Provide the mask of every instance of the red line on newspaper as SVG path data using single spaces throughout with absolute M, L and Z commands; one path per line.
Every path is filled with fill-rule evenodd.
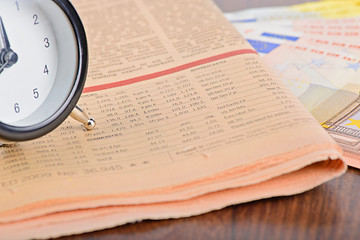
M 83 93 L 87 93 L 104 90 L 114 88 L 131 84 L 163 76 L 184 70 L 212 62 L 223 59 L 238 55 L 247 54 L 257 54 L 256 50 L 248 49 L 241 49 L 243 50 L 238 50 L 214 56 L 200 60 L 189 63 L 172 68 L 165 70 L 145 75 L 128 79 L 110 83 L 106 84 L 98 85 L 84 88 Z

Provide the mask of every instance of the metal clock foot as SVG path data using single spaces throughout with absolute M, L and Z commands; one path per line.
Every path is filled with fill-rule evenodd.
M 9 142 L 4 140 L 0 140 L 1 141 L 0 144 L 0 148 L 7 147 L 12 147 L 16 145 L 16 143 L 14 142 Z
M 87 114 L 78 106 L 76 105 L 72 112 L 71 112 L 70 116 L 74 119 L 82 123 L 83 123 L 84 127 L 88 130 L 92 130 L 96 125 L 96 123 L 94 119 L 93 118 L 89 118 Z

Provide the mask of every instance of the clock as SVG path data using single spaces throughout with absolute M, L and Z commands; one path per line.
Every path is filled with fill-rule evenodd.
M 86 129 L 92 129 L 95 125 L 94 119 L 90 118 L 76 105 L 83 90 L 87 73 L 88 53 L 85 31 L 77 12 L 68 0 L 5 0 L 0 2 L 0 143 L 25 141 L 37 138 L 50 132 L 60 125 L 69 115 L 83 123 Z

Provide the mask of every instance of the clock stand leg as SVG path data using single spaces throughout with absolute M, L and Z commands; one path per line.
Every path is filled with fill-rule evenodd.
M 72 118 L 82 123 L 83 123 L 84 127 L 88 130 L 90 130 L 94 128 L 96 124 L 95 120 L 93 118 L 89 118 L 87 114 L 78 106 L 76 106 L 70 115 Z
M 71 113 L 70 116 L 76 120 L 82 123 L 87 130 L 90 130 L 94 128 L 96 124 L 95 120 L 93 118 L 89 118 L 87 114 L 78 106 L 76 106 Z M 5 147 L 11 147 L 15 145 L 17 143 L 13 142 L 10 142 L 0 139 L 0 148 Z
M 0 148 L 7 147 L 12 147 L 16 145 L 16 143 L 14 142 L 9 142 L 2 140 L 0 140 Z

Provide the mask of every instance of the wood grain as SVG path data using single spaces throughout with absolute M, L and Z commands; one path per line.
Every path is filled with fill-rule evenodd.
M 132 240 L 148 240 L 157 239 L 161 240 L 176 239 L 204 239 L 209 240 L 214 239 L 270 239 L 300 239 L 360 239 L 360 210 L 356 208 L 360 206 L 360 170 L 350 168 L 346 174 L 341 177 L 331 181 L 305 193 L 293 196 L 272 198 L 229 207 L 222 210 L 212 212 L 194 217 L 170 220 L 154 221 L 146 221 L 95 232 L 61 238 L 57 240 L 113 240 L 117 239 Z M 224 11 L 239 10 L 239 9 L 272 5 L 276 6 L 304 2 L 297 0 L 275 0 L 271 1 L 249 0 L 214 0 Z

